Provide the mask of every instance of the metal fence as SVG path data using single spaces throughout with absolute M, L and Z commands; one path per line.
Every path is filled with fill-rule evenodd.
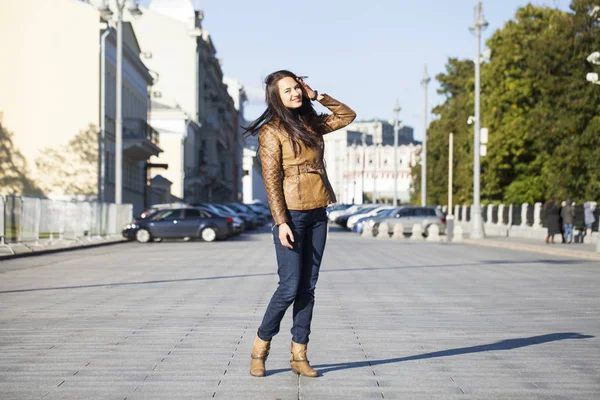
M 133 205 L 129 204 L 118 204 L 81 201 L 67 201 L 18 196 L 6 196 L 3 200 L 0 196 L 0 244 L 4 243 L 8 244 L 21 243 L 26 245 L 41 246 L 63 241 L 80 241 L 119 236 L 121 228 L 132 220 Z

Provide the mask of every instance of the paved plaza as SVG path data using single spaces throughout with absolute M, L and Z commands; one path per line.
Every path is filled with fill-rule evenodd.
M 280 334 L 274 338 L 266 378 L 254 378 L 248 374 L 249 358 L 255 333 L 277 281 L 273 241 L 268 228 L 224 242 L 164 242 L 145 245 L 130 243 L 0 261 L 0 399 L 461 399 L 600 399 L 600 263 L 595 261 L 473 245 L 366 239 L 331 227 L 317 291 L 309 358 L 322 377 L 310 379 L 291 374 L 288 363 L 290 339 L 291 311 L 286 315 Z

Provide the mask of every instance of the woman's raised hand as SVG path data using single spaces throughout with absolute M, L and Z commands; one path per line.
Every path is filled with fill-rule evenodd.
M 300 84 L 303 88 L 307 94 L 309 99 L 313 99 L 315 94 L 313 90 L 311 89 L 309 85 L 305 83 L 301 77 L 297 77 L 297 79 Z

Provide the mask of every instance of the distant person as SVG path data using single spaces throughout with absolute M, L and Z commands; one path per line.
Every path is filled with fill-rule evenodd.
M 570 199 L 569 199 L 562 203 L 564 204 L 561 210 L 561 214 L 562 222 L 564 230 L 564 242 L 568 243 L 568 244 L 572 243 L 573 237 L 573 223 L 575 214 L 575 210 Z
M 274 223 L 273 232 L 278 268 L 279 284 L 270 301 L 256 336 L 251 356 L 250 374 L 259 377 L 266 376 L 265 362 L 269 353 L 272 338 L 279 332 L 281 320 L 289 307 L 293 304 L 293 317 L 290 365 L 295 373 L 315 378 L 319 374 L 310 366 L 307 353 L 314 303 L 314 294 L 326 242 L 328 220 L 325 206 L 336 202 L 335 195 L 327 177 L 323 160 L 324 152 L 323 135 L 344 127 L 351 123 L 357 115 L 350 108 L 325 94 L 320 94 L 292 72 L 281 70 L 268 75 L 265 81 L 267 110 L 246 128 L 246 133 L 259 136 L 259 151 L 264 182 Z M 332 111 L 333 115 L 318 115 L 310 102 L 315 100 Z
M 584 206 L 584 221 L 586 229 L 586 236 L 591 236 L 592 234 L 592 228 L 593 224 L 595 221 L 594 210 L 592 206 L 591 202 L 585 202 L 583 208 Z
M 554 236 L 557 234 L 561 234 L 560 225 L 560 220 L 559 209 L 554 199 L 551 199 L 544 204 L 544 209 L 546 216 L 547 235 L 545 240 L 546 244 L 550 243 L 555 244 Z
M 566 243 L 564 234 L 565 234 L 564 230 L 564 226 L 562 218 L 562 210 L 566 205 L 566 201 L 563 200 L 560 205 L 559 210 L 559 226 L 560 230 L 561 242 L 562 244 Z

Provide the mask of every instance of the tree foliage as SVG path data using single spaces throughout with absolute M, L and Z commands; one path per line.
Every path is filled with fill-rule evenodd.
M 482 158 L 481 184 L 482 201 L 513 203 L 544 201 L 550 197 L 572 198 L 579 202 L 600 199 L 600 167 L 598 163 L 600 147 L 600 88 L 585 81 L 586 73 L 600 69 L 585 61 L 590 52 L 600 50 L 600 27 L 588 14 L 594 4 L 592 0 L 573 0 L 570 13 L 551 8 L 528 5 L 519 9 L 514 18 L 493 34 L 487 42 L 492 58 L 482 66 L 481 125 L 490 129 L 487 156 Z M 428 204 L 445 204 L 447 196 L 448 133 L 453 132 L 455 140 L 454 152 L 454 195 L 456 202 L 471 203 L 473 182 L 472 159 L 473 128 L 466 124 L 468 116 L 473 115 L 474 79 L 473 61 L 450 59 L 445 72 L 436 77 L 441 83 L 440 93 L 446 97 L 445 102 L 432 111 L 435 117 L 428 129 Z M 420 167 L 413 168 L 414 199 L 420 195 Z

